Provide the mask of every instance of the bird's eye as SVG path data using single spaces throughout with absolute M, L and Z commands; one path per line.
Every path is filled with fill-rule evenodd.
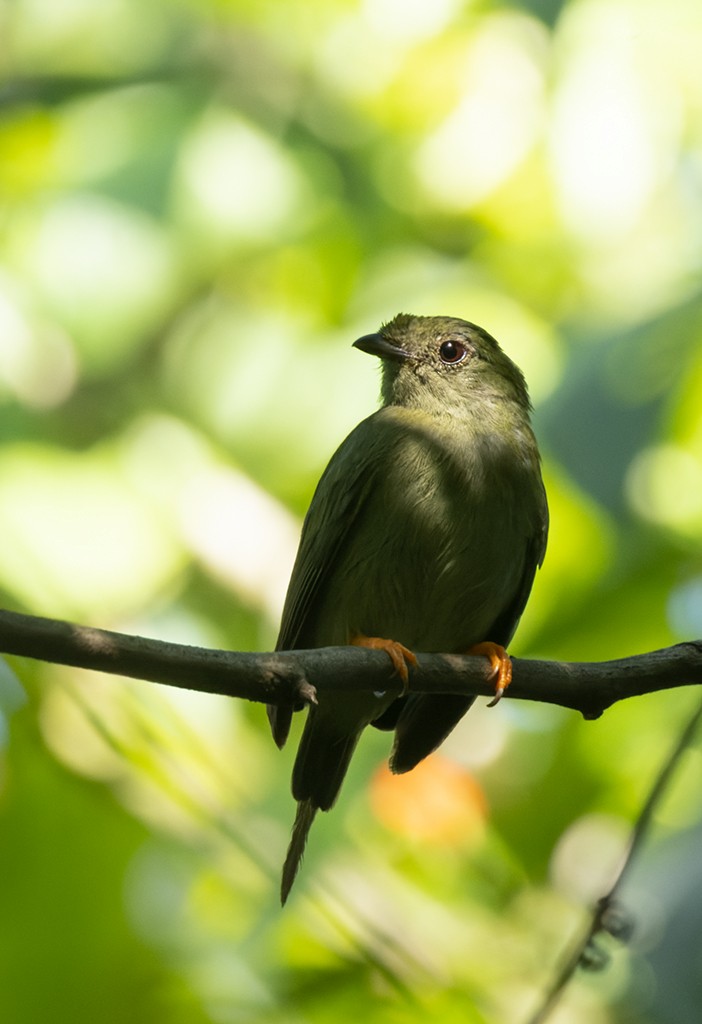
M 465 358 L 467 351 L 464 345 L 458 341 L 450 340 L 446 340 L 439 346 L 439 354 L 442 362 L 449 364 L 455 364 L 460 362 Z

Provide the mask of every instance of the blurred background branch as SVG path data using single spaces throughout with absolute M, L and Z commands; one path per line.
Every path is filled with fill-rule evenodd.
M 636 820 L 625 857 L 614 881 L 608 892 L 599 898 L 585 929 L 565 958 L 542 1002 L 533 1017 L 529 1018 L 529 1024 L 541 1024 L 548 1019 L 578 969 L 597 971 L 604 969 L 609 963 L 609 955 L 604 939 L 610 937 L 621 942 L 629 942 L 635 929 L 635 917 L 618 899 L 618 893 L 623 887 L 626 877 L 633 869 L 644 842 L 649 836 L 655 812 L 662 801 L 683 756 L 691 745 L 702 718 L 702 704 L 700 704 L 681 731 L 658 773 Z

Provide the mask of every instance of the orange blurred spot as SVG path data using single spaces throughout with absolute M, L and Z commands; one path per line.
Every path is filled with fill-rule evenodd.
M 487 805 L 483 791 L 468 771 L 440 754 L 433 754 L 405 775 L 393 775 L 384 764 L 374 775 L 370 791 L 371 806 L 377 818 L 389 829 L 414 838 L 450 844 L 477 842 L 483 836 L 487 812 Z

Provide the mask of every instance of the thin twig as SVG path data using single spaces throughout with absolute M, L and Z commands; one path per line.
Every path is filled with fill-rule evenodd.
M 682 756 L 691 743 L 702 717 L 702 702 L 686 724 L 656 777 L 633 828 L 625 860 L 610 890 L 599 899 L 586 928 L 569 953 L 537 1012 L 529 1019 L 529 1024 L 543 1024 L 559 1001 L 566 987 L 580 965 L 592 968 L 606 965 L 607 957 L 597 946 L 596 940 L 599 935 L 607 933 L 621 939 L 627 938 L 631 930 L 629 914 L 621 907 L 617 897 L 641 847 L 650 830 L 654 813 L 662 799 Z

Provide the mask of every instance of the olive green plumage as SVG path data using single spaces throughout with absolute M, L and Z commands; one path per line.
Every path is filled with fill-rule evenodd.
M 401 314 L 374 334 L 360 339 L 354 345 L 383 359 L 382 407 L 353 430 L 332 458 L 319 483 L 306 518 L 284 608 L 277 650 L 347 644 L 356 634 L 391 639 L 419 652 L 461 652 L 486 639 L 506 646 L 514 633 L 545 551 L 548 516 L 537 445 L 530 426 L 530 404 L 523 375 L 490 335 L 474 324 L 451 317 L 418 317 Z M 287 899 L 316 809 L 327 810 L 333 805 L 361 731 L 369 724 L 396 729 L 390 768 L 397 773 L 409 770 L 443 741 L 474 700 L 456 695 L 413 695 L 399 699 L 370 692 L 320 692 L 318 705 L 310 707 L 294 768 L 292 789 L 299 806 L 283 875 L 282 900 Z M 275 740 L 281 747 L 287 738 L 293 708 L 272 706 L 268 711 Z

